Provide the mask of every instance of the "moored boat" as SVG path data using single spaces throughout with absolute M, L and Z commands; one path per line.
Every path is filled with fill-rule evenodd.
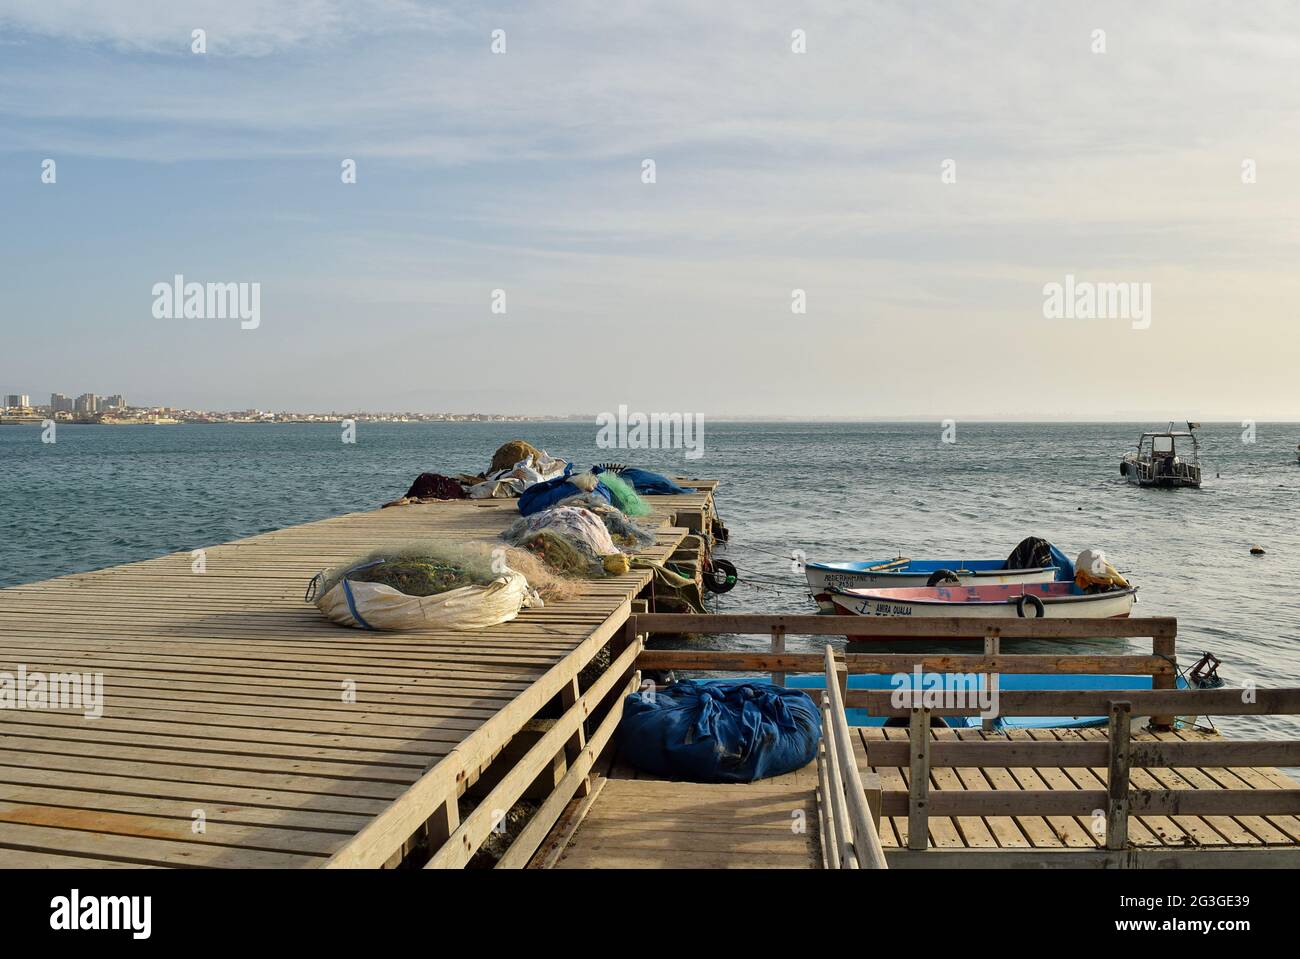
M 1102 591 L 1085 591 L 1073 583 L 1052 582 L 1011 585 L 918 587 L 898 589 L 835 589 L 830 592 L 837 614 L 875 617 L 1052 618 L 1126 618 L 1137 601 L 1137 587 L 1118 588 Z
M 1199 488 L 1201 484 L 1201 468 L 1199 460 L 1199 443 L 1194 431 L 1201 424 L 1188 422 L 1186 431 L 1177 431 L 1170 428 L 1163 432 L 1146 432 L 1140 436 L 1136 451 L 1125 454 L 1121 459 L 1120 468 L 1121 475 L 1134 485 L 1150 487 L 1184 487 Z
M 889 589 L 946 585 L 1008 585 L 1072 580 L 1075 574 L 1073 565 L 1066 555 L 1045 540 L 1029 536 L 1005 559 L 909 559 L 826 562 L 807 562 L 805 572 L 810 592 L 823 612 L 834 612 L 832 590 L 859 589 Z
M 837 589 L 889 589 L 927 586 L 950 581 L 946 574 L 955 575 L 958 585 L 1006 585 L 1048 582 L 1056 580 L 1058 567 L 1050 566 L 1022 569 L 1007 569 L 1003 560 L 952 560 L 921 560 L 808 563 L 805 570 L 810 591 L 823 610 L 830 611 L 832 607 L 831 591 Z

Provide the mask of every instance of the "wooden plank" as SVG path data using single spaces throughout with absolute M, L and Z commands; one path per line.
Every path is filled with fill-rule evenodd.
M 930 770 L 930 775 L 936 790 L 963 790 L 967 787 L 959 770 L 951 768 L 935 768 L 932 760 L 933 750 L 940 745 L 943 740 L 956 738 L 952 729 L 936 728 L 930 731 L 929 755 L 927 759 Z M 999 844 L 983 818 L 979 816 L 961 816 L 953 819 L 953 824 L 961 835 L 964 845 L 972 847 L 996 848 Z M 957 745 L 951 742 L 947 745 Z
M 928 709 L 916 708 L 911 710 L 908 729 L 910 746 L 909 753 L 909 790 L 908 803 L 909 849 L 923 850 L 927 847 L 928 835 L 930 765 L 929 760 L 930 738 L 930 713 Z
M 674 634 L 768 634 L 773 627 L 783 627 L 789 635 L 851 635 L 855 641 L 865 634 L 881 638 L 969 639 L 983 641 L 988 635 L 1003 638 L 1063 639 L 1120 638 L 1168 636 L 1176 634 L 1176 619 L 1169 617 L 1135 617 L 1120 619 L 983 620 L 955 617 L 929 618 L 922 620 L 812 615 L 720 614 L 638 614 L 636 627 L 639 632 Z
M 1109 761 L 1107 783 L 1106 848 L 1114 850 L 1126 848 L 1128 841 L 1129 789 L 1129 755 L 1131 704 L 1127 702 L 1116 702 L 1111 704 L 1108 723 L 1109 739 Z
M 379 818 L 392 822 L 395 799 L 416 822 L 368 865 L 383 865 L 423 833 L 432 841 L 456 828 L 456 797 L 500 751 L 512 722 L 532 717 L 577 659 L 589 656 L 626 617 L 632 597 L 652 579 L 646 570 L 583 584 L 576 599 L 525 612 L 511 623 L 471 633 L 369 633 L 334 626 L 302 601 L 303 587 L 317 570 L 385 545 L 432 537 L 489 540 L 518 516 L 515 502 L 426 504 L 351 515 L 206 548 L 206 573 L 195 574 L 189 552 L 0 590 L 0 670 L 104 673 L 104 714 L 92 721 L 73 711 L 0 711 L 0 864 L 316 866 L 352 843 Z M 458 769 L 440 803 L 406 809 L 402 795 L 453 755 Z M 652 507 L 661 524 L 651 558 L 671 556 L 685 532 L 665 525 L 672 497 Z M 203 811 L 206 832 L 190 834 L 195 809 Z M 344 680 L 355 680 L 355 699 L 342 695 Z
M 992 769 L 975 766 L 959 766 L 955 770 L 962 787 L 969 790 L 994 789 L 1017 791 L 1019 787 L 1005 769 Z M 995 816 L 985 818 L 984 824 L 999 847 L 1008 848 L 1028 847 L 1032 845 L 1015 816 Z M 983 742 L 985 736 L 1001 738 L 998 734 L 974 729 L 936 730 L 939 740 L 931 745 L 932 753 L 931 762 L 934 767 L 933 751 L 943 744 L 943 739 L 948 737 L 963 741 Z M 1050 837 L 1050 831 L 1040 817 L 1026 817 L 1039 825 L 1046 837 Z
M 1067 816 L 1036 817 L 1019 815 L 1017 820 L 1025 825 L 1027 834 L 1035 838 L 1035 847 L 1095 848 L 1100 840 L 1090 827 L 1091 823 L 1083 823 L 1078 818 Z M 1075 784 L 1062 769 L 1047 767 L 1041 768 L 1017 767 L 1009 770 L 1018 787 L 1025 790 L 1055 789 L 1059 790 L 1076 788 Z M 1021 729 L 1011 729 L 1007 734 L 1012 741 L 1032 740 L 1031 732 Z M 1030 826 L 1036 819 L 1046 823 L 1055 842 L 1048 841 L 1037 828 Z
M 814 791 L 803 787 L 774 786 L 763 783 L 721 785 L 639 780 L 609 780 L 559 859 L 558 868 L 815 868 L 821 858 L 813 826 L 816 814 Z M 795 814 L 800 812 L 808 828 L 797 832 Z

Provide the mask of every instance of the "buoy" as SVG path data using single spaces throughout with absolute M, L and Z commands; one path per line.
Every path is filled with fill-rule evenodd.
M 1265 555 L 1265 550 L 1261 546 L 1255 545 L 1250 548 L 1250 553 L 1253 555 Z

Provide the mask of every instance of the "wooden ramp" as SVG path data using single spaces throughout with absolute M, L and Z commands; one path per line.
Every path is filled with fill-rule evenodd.
M 182 554 L 0 590 L 0 673 L 102 672 L 104 707 L 100 719 L 65 710 L 0 708 L 0 867 L 105 866 L 311 867 L 320 865 L 441 760 L 580 646 L 617 632 L 651 574 L 643 570 L 593 582 L 574 600 L 524 612 L 513 622 L 479 632 L 371 633 L 334 626 L 303 601 L 304 587 L 315 572 L 374 549 L 428 538 L 492 539 L 518 515 L 515 501 L 455 501 L 352 514 L 211 547 L 200 557 Z M 657 545 L 642 555 L 664 560 L 686 533 L 668 522 L 680 507 L 706 513 L 711 507 L 708 491 L 679 497 L 647 497 L 661 522 Z
M 608 779 L 559 857 L 556 868 L 730 869 L 739 868 L 815 868 L 820 865 L 816 795 L 812 787 L 796 781 L 743 784 L 703 784 L 636 779 Z

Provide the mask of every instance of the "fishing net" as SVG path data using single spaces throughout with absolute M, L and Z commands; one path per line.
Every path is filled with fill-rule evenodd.
M 650 514 L 651 509 L 638 495 L 631 484 L 611 472 L 602 472 L 599 476 L 599 480 L 610 490 L 613 505 L 629 516 L 645 516 Z
M 462 568 L 421 557 L 410 557 L 395 560 L 383 559 L 361 568 L 348 576 L 349 581 L 376 583 L 389 586 L 407 595 L 418 596 L 428 596 L 471 585 L 487 585 L 467 573 Z
M 531 456 L 539 460 L 544 454 L 527 442 L 522 440 L 513 440 L 504 444 L 494 453 L 487 474 L 491 474 L 503 470 L 507 470 Z
M 319 592 L 326 593 L 344 579 L 387 585 L 409 595 L 426 596 L 469 585 L 486 585 L 501 575 L 492 569 L 491 556 L 464 544 L 428 543 L 415 543 L 376 551 L 326 572 Z
M 602 519 L 591 510 L 570 506 L 557 506 L 518 520 L 502 533 L 502 539 L 526 549 L 542 559 L 551 568 L 565 575 L 592 577 L 623 574 L 630 569 L 628 559 L 619 549 Z
M 533 554 L 553 570 L 562 575 L 584 577 L 603 576 L 604 570 L 602 560 L 571 538 L 556 530 L 542 529 L 528 534 L 520 540 L 522 548 Z
M 414 631 L 443 629 L 462 630 L 482 629 L 514 619 L 523 608 L 544 605 L 544 599 L 521 571 L 505 565 L 505 548 L 484 543 L 453 545 L 433 543 L 383 549 L 313 578 L 305 598 L 337 624 L 372 630 Z
M 619 552 L 603 522 L 595 513 L 588 509 L 569 506 L 554 506 L 521 518 L 516 521 L 501 534 L 501 538 L 514 545 L 521 545 L 530 534 L 546 529 L 562 533 L 576 544 L 580 544 L 584 551 L 595 557 Z
M 556 505 L 579 507 L 591 511 L 601 519 L 610 534 L 612 541 L 623 550 L 635 552 L 649 548 L 656 542 L 656 535 L 653 528 L 633 521 L 616 507 L 606 502 L 596 494 L 584 493 L 564 499 Z
M 467 586 L 486 585 L 501 577 L 503 567 L 521 573 L 546 603 L 574 598 L 582 590 L 580 582 L 559 575 L 527 550 L 483 542 L 456 543 L 422 542 L 374 552 L 328 572 L 318 590 L 322 596 L 346 577 L 349 581 L 383 584 L 410 596 L 429 596 Z

